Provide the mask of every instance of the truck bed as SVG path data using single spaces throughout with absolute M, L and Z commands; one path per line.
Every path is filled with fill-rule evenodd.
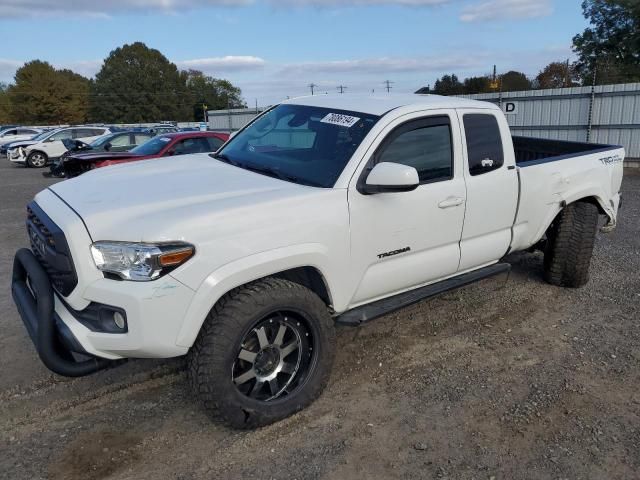
M 522 167 L 574 157 L 621 148 L 616 146 L 568 141 L 552 140 L 517 136 L 512 136 L 516 160 L 517 165 Z

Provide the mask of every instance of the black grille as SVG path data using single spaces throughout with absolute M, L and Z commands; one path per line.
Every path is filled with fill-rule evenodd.
M 47 273 L 55 290 L 67 297 L 77 285 L 78 281 L 70 252 L 64 233 L 44 212 L 34 201 L 27 206 L 27 229 L 32 251 Z

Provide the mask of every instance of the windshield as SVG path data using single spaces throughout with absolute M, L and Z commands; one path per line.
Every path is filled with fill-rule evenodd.
M 94 148 L 99 147 L 107 143 L 114 138 L 117 134 L 111 134 L 109 135 L 105 135 L 98 138 L 92 142 L 91 141 L 90 146 Z
M 227 143 L 214 157 L 240 167 L 301 184 L 329 188 L 334 185 L 349 160 L 366 135 L 380 117 L 361 113 L 332 109 L 284 104 L 278 106 L 265 114 Z
M 53 131 L 46 131 L 32 137 L 31 140 L 42 140 L 48 137 L 52 132 Z
M 159 153 L 172 139 L 168 137 L 161 136 L 155 137 L 148 141 L 132 149 L 130 152 L 136 155 L 154 155 Z

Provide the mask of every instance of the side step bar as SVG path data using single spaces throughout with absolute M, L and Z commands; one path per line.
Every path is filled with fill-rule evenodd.
M 349 310 L 336 317 L 336 323 L 343 325 L 356 326 L 405 307 L 412 305 L 426 299 L 470 284 L 500 274 L 509 274 L 512 265 L 506 263 L 499 263 L 473 271 L 433 284 L 422 287 Z

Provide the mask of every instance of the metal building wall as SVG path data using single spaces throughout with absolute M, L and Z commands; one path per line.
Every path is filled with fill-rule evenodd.
M 252 120 L 259 113 L 265 110 L 265 108 L 250 108 L 246 109 L 214 110 L 207 112 L 208 118 L 208 127 L 210 130 L 231 132 L 239 130 Z
M 581 87 L 515 92 L 468 95 L 463 97 L 493 102 L 502 105 L 503 110 L 507 110 L 507 103 L 516 104 L 517 112 L 511 113 L 505 111 L 509 123 L 515 135 L 607 144 L 617 144 L 625 146 L 628 160 L 640 159 L 640 83 L 589 87 Z

